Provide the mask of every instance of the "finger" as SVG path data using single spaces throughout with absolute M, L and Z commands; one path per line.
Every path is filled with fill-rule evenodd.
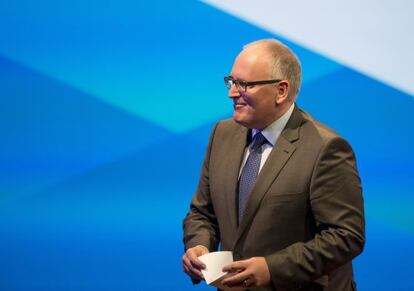
M 243 281 L 243 286 L 246 287 L 250 287 L 251 285 L 250 281 L 247 279 Z
M 189 273 L 187 274 L 189 274 L 191 278 L 198 280 L 204 280 L 204 277 L 202 273 L 198 270 L 193 268 L 194 269 L 189 269 Z
M 204 277 L 201 271 L 201 270 L 194 266 L 191 267 L 193 268 L 190 268 L 192 272 L 192 273 L 196 275 L 196 278 L 200 279 L 204 279 Z
M 241 286 L 243 286 L 243 281 L 249 278 L 247 272 L 243 271 L 244 272 L 234 273 L 234 275 L 227 276 L 224 280 L 223 278 L 222 284 L 226 285 L 230 287 Z
M 190 260 L 187 256 L 183 256 L 183 266 L 188 270 L 187 274 L 189 274 L 192 278 L 201 279 L 199 280 L 204 279 L 204 278 L 200 270 L 193 266 L 192 262 Z
M 242 282 L 244 287 L 254 287 L 256 286 L 257 288 L 256 283 L 257 281 L 252 277 L 248 277 L 250 278 L 246 279 Z
M 183 258 L 183 267 L 186 272 L 191 278 L 202 279 L 203 279 L 203 274 L 191 264 L 190 260 L 184 255 Z
M 223 267 L 222 271 L 225 272 L 236 272 L 240 270 L 244 270 L 246 267 L 246 262 L 244 261 L 237 261 Z
M 191 262 L 192 265 L 198 269 L 205 269 L 206 267 L 204 263 L 200 260 L 199 260 L 197 255 L 192 251 L 187 251 L 186 256 L 187 254 L 187 256 Z

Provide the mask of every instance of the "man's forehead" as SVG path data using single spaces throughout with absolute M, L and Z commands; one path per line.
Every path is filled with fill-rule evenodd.
M 232 72 L 233 77 L 239 77 L 234 74 L 240 75 L 244 75 L 240 77 L 244 77 L 245 74 L 247 77 L 252 74 L 255 75 L 262 75 L 267 76 L 269 72 L 271 61 L 270 63 L 269 53 L 264 50 L 265 49 L 254 47 L 247 47 L 242 50 L 236 58 L 233 65 Z

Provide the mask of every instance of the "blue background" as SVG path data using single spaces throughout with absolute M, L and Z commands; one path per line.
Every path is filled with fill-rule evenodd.
M 183 252 L 181 223 L 196 187 L 209 132 L 216 121 L 231 116 L 232 109 L 222 78 L 229 73 L 234 58 L 245 43 L 261 38 L 276 37 L 287 43 L 297 54 L 303 63 L 304 81 L 298 104 L 318 119 L 334 128 L 349 140 L 356 152 L 364 189 L 367 225 L 367 242 L 365 252 L 355 260 L 355 275 L 360 290 L 413 290 L 414 197 L 414 159 L 412 154 L 414 97 L 261 29 L 200 2 L 184 0 L 141 2 L 128 0 L 90 1 L 14 0 L 0 3 L 0 290 L 212 290 L 203 284 L 194 288 L 181 269 L 181 257 Z

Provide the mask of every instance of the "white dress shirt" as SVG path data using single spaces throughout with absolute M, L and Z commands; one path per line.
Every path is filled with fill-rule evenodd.
M 270 153 L 277 141 L 282 131 L 283 130 L 292 114 L 295 105 L 292 104 L 288 111 L 278 119 L 265 128 L 261 132 L 268 142 L 262 146 L 262 153 L 260 166 L 259 171 L 260 172 L 262 168 L 270 154 Z M 239 173 L 239 177 L 244 166 L 250 153 L 250 144 L 246 148 L 244 155 L 243 161 Z M 256 129 L 252 129 L 252 140 L 257 132 L 260 131 Z

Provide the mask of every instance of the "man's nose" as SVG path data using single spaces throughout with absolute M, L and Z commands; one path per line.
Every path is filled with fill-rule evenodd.
M 240 92 L 235 84 L 232 84 L 232 85 L 228 92 L 228 97 L 231 98 L 235 98 L 240 97 Z

